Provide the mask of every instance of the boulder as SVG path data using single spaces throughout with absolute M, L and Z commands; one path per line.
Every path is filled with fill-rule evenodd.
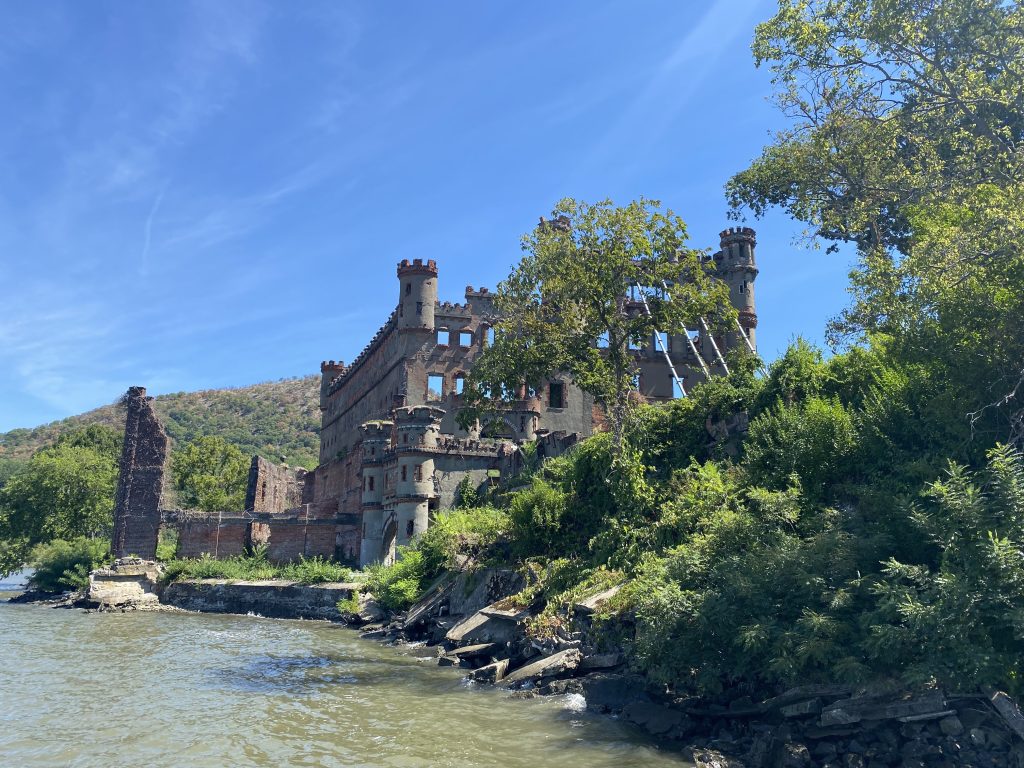
M 620 674 L 596 673 L 582 677 L 583 694 L 587 701 L 588 708 L 596 712 L 612 711 L 619 709 L 633 701 L 641 700 L 646 701 L 650 699 L 644 690 L 642 678 Z
M 519 632 L 517 623 L 506 619 L 491 616 L 478 612 L 461 621 L 445 633 L 445 639 L 455 644 L 492 643 L 506 643 L 516 637 Z
M 502 659 L 477 669 L 470 673 L 469 678 L 480 682 L 495 683 L 503 680 L 509 664 L 508 659 Z
M 984 691 L 989 697 L 991 703 L 1006 724 L 1019 738 L 1024 739 L 1024 716 L 1015 702 L 1006 693 L 989 688 Z
M 453 649 L 448 654 L 462 658 L 471 658 L 486 655 L 499 646 L 494 643 L 482 643 Z
M 623 711 L 623 716 L 628 720 L 640 726 L 653 735 L 666 735 L 681 729 L 690 723 L 689 718 L 682 712 L 653 702 L 641 701 L 636 701 L 627 705 Z
M 582 656 L 581 652 L 577 649 L 569 649 L 542 658 L 517 669 L 506 677 L 504 681 L 510 684 L 532 679 L 556 676 L 575 669 L 579 666 Z
M 738 760 L 727 756 L 713 749 L 700 748 L 690 750 L 690 758 L 694 764 L 695 768 L 744 768 L 744 764 Z
M 366 624 L 375 623 L 384 619 L 385 615 L 385 611 L 370 594 L 359 593 L 359 609 L 356 615 L 361 623 Z
M 589 615 L 595 613 L 600 607 L 603 604 L 616 595 L 624 586 L 620 584 L 584 599 L 574 604 L 574 610 L 578 613 Z
M 87 591 L 87 599 L 101 608 L 143 608 L 156 609 L 160 608 L 159 589 L 159 580 L 164 568 L 159 563 L 135 558 L 123 558 L 116 561 L 108 568 L 94 570 L 89 576 L 89 585 Z
M 588 670 L 603 669 L 608 669 L 616 667 L 624 663 L 624 658 L 622 654 L 618 652 L 595 654 L 583 657 L 579 668 Z

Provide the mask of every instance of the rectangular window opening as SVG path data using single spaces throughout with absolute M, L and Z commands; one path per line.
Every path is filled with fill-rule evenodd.
M 493 327 L 488 327 L 486 333 L 486 342 L 488 346 L 492 346 L 495 341 L 495 331 Z
M 669 334 L 666 332 L 659 332 L 661 331 L 655 333 L 654 344 L 654 348 L 656 352 L 660 352 L 669 350 Z
M 462 395 L 464 391 L 465 385 L 465 376 L 457 376 L 455 379 L 455 395 Z
M 437 329 L 437 335 L 436 342 L 438 345 L 447 346 L 449 343 L 450 335 L 448 329 Z
M 561 408 L 565 407 L 565 399 L 564 382 L 551 382 L 549 386 L 549 407 L 554 408 Z
M 604 332 L 598 337 L 597 342 L 597 347 L 603 349 L 608 348 L 609 344 L 609 336 L 608 332 Z
M 440 400 L 443 396 L 443 388 L 444 378 L 442 374 L 429 374 L 427 381 L 427 400 Z
M 418 463 L 415 467 L 415 472 L 414 474 L 416 482 L 421 482 L 423 479 L 422 465 Z
M 459 334 L 459 342 L 460 346 L 465 347 L 471 347 L 473 343 L 473 333 L 469 331 L 461 331 Z
M 423 307 L 423 303 L 421 302 L 417 302 L 416 305 L 416 314 L 418 315 L 422 315 Z
M 407 479 L 407 466 L 403 465 L 401 468 L 401 477 L 402 481 L 406 481 Z

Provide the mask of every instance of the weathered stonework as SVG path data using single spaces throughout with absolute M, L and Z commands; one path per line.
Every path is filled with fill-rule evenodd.
M 461 482 L 475 489 L 521 472 L 524 460 L 520 445 L 533 441 L 540 457 L 560 455 L 582 439 L 605 427 L 603 410 L 566 375 L 555 375 L 534 390 L 524 387 L 494 422 L 466 430 L 457 425 L 465 376 L 490 341 L 490 330 L 498 318 L 489 289 L 466 286 L 464 304 L 439 301 L 437 263 L 417 259 L 397 264 L 398 304 L 367 346 L 350 365 L 331 360 L 321 363 L 320 407 L 322 414 L 320 462 L 313 472 L 252 458 L 244 511 L 164 512 L 164 520 L 179 530 L 179 557 L 231 556 L 264 546 L 269 558 L 280 562 L 315 556 L 330 557 L 360 565 L 393 560 L 399 547 L 427 529 L 436 511 L 452 505 Z M 725 369 L 724 353 L 754 343 L 757 322 L 753 285 L 758 271 L 754 263 L 755 231 L 737 227 L 721 232 L 721 250 L 710 257 L 716 275 L 727 284 L 739 319 L 736 328 L 715 335 L 705 326 L 694 336 L 682 328 L 664 335 L 665 349 L 653 337 L 633 353 L 638 376 L 638 399 L 655 402 L 679 396 L 665 359 L 666 353 L 686 388 Z M 114 554 L 154 557 L 160 518 L 160 495 L 168 441 L 141 387 L 129 389 L 125 447 L 121 462 L 114 539 Z M 740 417 L 728 422 L 708 424 L 709 439 L 726 445 L 747 427 Z M 642 302 L 626 296 L 628 309 L 643 312 Z
M 145 559 L 155 559 L 161 516 L 160 507 L 168 448 L 168 438 L 153 409 L 144 387 L 131 387 L 125 397 L 127 414 L 124 441 L 119 467 L 120 471 L 115 503 L 112 551 L 116 558 L 135 556 Z

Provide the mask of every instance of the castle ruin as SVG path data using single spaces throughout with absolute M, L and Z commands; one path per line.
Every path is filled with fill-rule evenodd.
M 397 265 L 398 303 L 362 352 L 349 364 L 332 360 L 321 363 L 320 407 L 322 418 L 319 464 L 312 472 L 273 464 L 254 456 L 244 510 L 219 513 L 163 512 L 164 523 L 179 528 L 179 557 L 236 555 L 262 544 L 272 559 L 282 561 L 319 555 L 363 565 L 393 560 L 397 548 L 427 529 L 435 512 L 453 504 L 460 482 L 476 487 L 516 474 L 522 467 L 521 444 L 536 441 L 540 455 L 557 455 L 603 426 L 603 411 L 568 376 L 554 375 L 535 390 L 524 387 L 493 423 L 465 431 L 457 423 L 466 376 L 491 339 L 497 317 L 491 292 L 467 286 L 462 303 L 440 302 L 437 263 L 418 259 Z M 754 257 L 756 239 L 753 229 L 736 227 L 721 232 L 721 248 L 712 258 L 717 276 L 727 283 L 739 320 L 735 330 L 714 334 L 705 324 L 697 334 L 678 328 L 651 338 L 634 351 L 639 394 L 652 403 L 680 396 L 675 376 L 686 389 L 710 375 L 725 372 L 725 353 L 742 345 L 754 350 L 757 319 L 753 287 L 758 272 Z M 134 555 L 156 551 L 151 496 L 136 490 L 143 482 L 148 489 L 156 456 L 129 454 L 126 434 L 115 533 Z M 142 388 L 129 389 L 128 430 L 142 419 L 132 405 Z M 142 520 L 145 547 L 121 529 Z M 642 312 L 641 301 L 633 299 L 631 309 Z M 146 509 L 135 514 L 137 501 Z

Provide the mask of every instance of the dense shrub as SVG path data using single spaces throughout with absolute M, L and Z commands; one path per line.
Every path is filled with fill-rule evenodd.
M 379 564 L 368 567 L 365 587 L 384 608 L 394 611 L 405 610 L 415 603 L 422 593 L 426 571 L 423 553 L 413 548 L 399 547 L 398 558 L 394 564 L 388 565 Z
M 259 580 L 280 579 L 307 584 L 350 581 L 352 574 L 348 568 L 320 557 L 302 558 L 296 563 L 277 565 L 268 561 L 265 548 L 249 555 L 220 559 L 214 558 L 207 554 L 198 559 L 172 560 L 166 564 L 164 578 L 167 582 L 185 579 Z
M 69 541 L 57 540 L 37 545 L 32 551 L 29 563 L 34 570 L 29 582 L 29 588 L 47 592 L 55 592 L 85 589 L 88 585 L 88 576 L 90 571 L 111 563 L 109 544 L 106 540 L 92 539 L 81 537 Z
M 873 616 L 869 649 L 874 659 L 918 681 L 939 678 L 944 684 L 968 688 L 997 680 L 1020 693 L 1024 671 L 1021 652 L 1024 641 L 1024 458 L 1005 446 L 991 450 L 986 470 L 974 474 L 961 465 L 951 465 L 945 478 L 930 485 L 925 501 L 912 514 L 919 530 L 938 551 L 934 566 L 903 563 L 891 558 L 885 565 L 884 579 L 877 584 L 878 610 Z
M 425 572 L 428 578 L 437 575 L 443 568 L 454 568 L 459 566 L 458 559 L 475 561 L 486 560 L 494 546 L 508 533 L 510 526 L 509 512 L 492 507 L 485 506 L 476 508 L 454 509 L 438 513 L 427 530 L 418 539 L 416 547 L 423 555 Z

